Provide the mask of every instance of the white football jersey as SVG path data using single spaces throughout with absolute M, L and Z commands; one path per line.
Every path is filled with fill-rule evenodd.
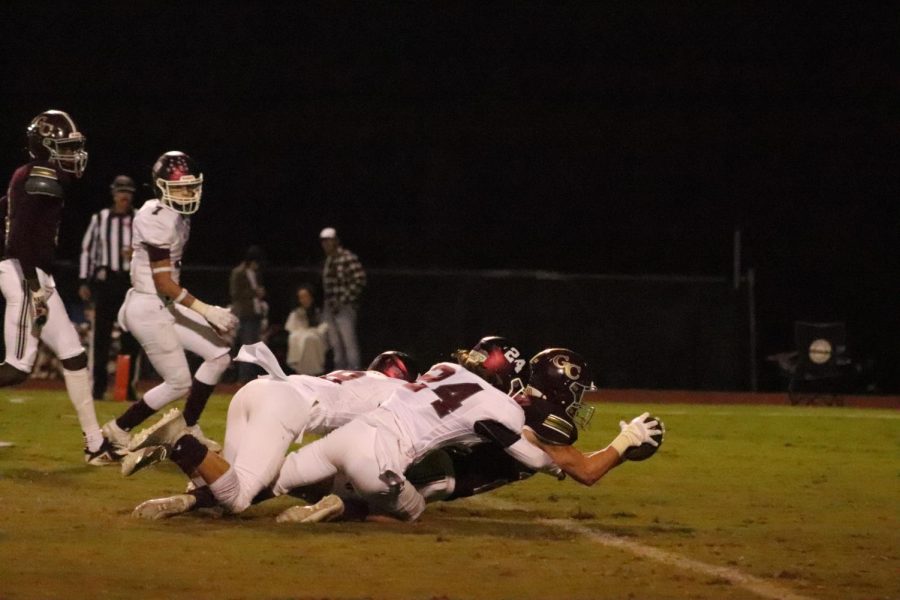
M 391 396 L 405 381 L 387 376 L 377 371 L 335 371 L 320 377 L 304 375 L 290 375 L 287 380 L 299 388 L 303 394 L 311 394 L 315 401 L 310 413 L 306 431 L 321 434 L 327 433 L 349 422 L 358 416 L 377 408 Z
M 383 411 L 390 411 L 411 443 L 410 457 L 414 462 L 430 451 L 450 444 L 469 445 L 485 440 L 475 432 L 475 424 L 480 421 L 494 421 L 520 435 L 525 421 L 524 411 L 514 400 L 459 364 L 445 362 L 434 365 L 414 383 L 403 385 L 382 405 L 381 410 L 361 418 L 377 426 L 377 421 L 383 417 Z
M 156 289 L 153 282 L 149 256 L 146 245 L 168 250 L 173 269 L 171 273 L 172 279 L 179 283 L 181 262 L 190 231 L 190 219 L 178 213 L 161 203 L 156 198 L 145 202 L 136 215 L 133 221 L 131 276 L 132 287 L 139 292 L 156 294 Z

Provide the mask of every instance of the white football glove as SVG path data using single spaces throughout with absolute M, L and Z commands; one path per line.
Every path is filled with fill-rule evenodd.
M 651 436 L 662 433 L 658 421 L 652 419 L 645 421 L 650 415 L 648 411 L 641 415 L 633 419 L 627 424 L 623 421 L 620 421 L 620 426 L 621 432 L 613 441 L 610 445 L 618 452 L 620 456 L 630 447 L 635 446 L 639 446 L 644 443 L 649 443 L 654 446 L 658 446 L 658 443 Z
M 220 306 L 208 305 L 197 299 L 195 299 L 190 308 L 202 315 L 213 328 L 222 333 L 228 333 L 232 331 L 237 327 L 238 321 L 237 317 L 229 310 Z
M 238 318 L 229 310 L 222 307 L 213 305 L 208 307 L 203 316 L 214 328 L 221 332 L 226 333 L 233 331 L 238 326 Z

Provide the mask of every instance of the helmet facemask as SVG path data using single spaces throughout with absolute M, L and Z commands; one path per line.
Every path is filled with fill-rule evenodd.
M 566 407 L 565 411 L 572 419 L 580 430 L 587 429 L 595 411 L 595 407 L 583 403 L 583 396 L 586 391 L 596 391 L 596 386 L 592 383 L 586 386 L 577 382 L 573 382 L 569 387 L 574 399 L 573 402 Z
M 196 177 L 192 175 L 183 175 L 178 181 L 171 181 L 158 177 L 155 182 L 161 193 L 161 202 L 180 214 L 189 215 L 199 210 L 202 193 L 203 174 Z M 172 194 L 175 190 L 191 192 L 188 194 Z
M 42 140 L 42 144 L 47 150 L 49 155 L 47 161 L 55 162 L 59 169 L 65 172 L 71 173 L 80 178 L 86 168 L 88 153 L 84 150 L 85 138 L 81 133 L 74 132 L 67 138 L 56 138 L 46 137 Z

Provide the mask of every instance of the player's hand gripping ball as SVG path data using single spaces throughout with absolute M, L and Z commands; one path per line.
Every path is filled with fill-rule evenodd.
M 640 461 L 648 459 L 656 453 L 663 443 L 665 432 L 665 427 L 663 422 L 655 416 L 649 415 L 644 419 L 644 423 L 650 427 L 651 431 L 656 431 L 649 436 L 656 444 L 645 442 L 638 446 L 633 446 L 627 449 L 623 455 L 623 459 L 634 461 Z M 649 424 L 655 422 L 654 426 Z

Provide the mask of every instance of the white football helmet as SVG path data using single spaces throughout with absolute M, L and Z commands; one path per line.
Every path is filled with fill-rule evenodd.
M 203 176 L 196 162 L 188 155 L 179 151 L 170 151 L 159 157 L 153 167 L 152 172 L 152 178 L 157 195 L 162 203 L 181 214 L 190 215 L 199 210 L 202 193 Z

